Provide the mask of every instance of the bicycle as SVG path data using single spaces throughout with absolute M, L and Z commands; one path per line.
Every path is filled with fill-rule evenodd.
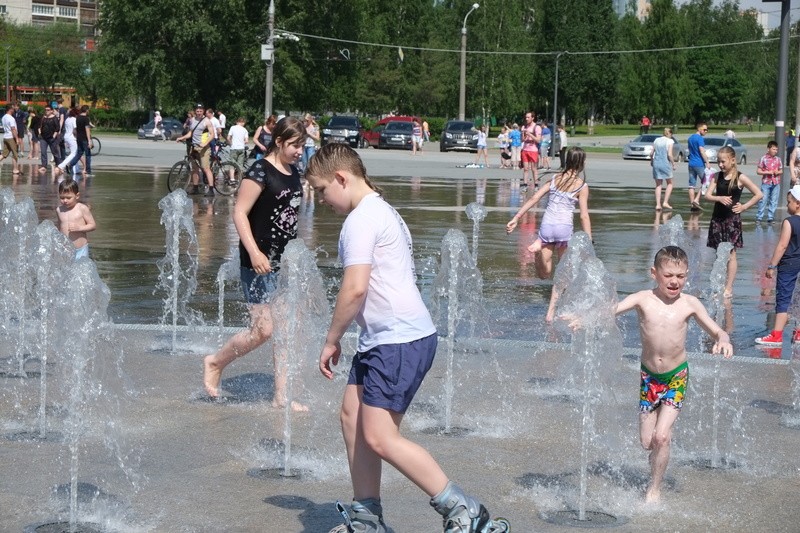
M 91 154 L 92 156 L 96 156 L 100 153 L 101 149 L 101 142 L 96 136 L 92 135 L 92 143 Z
M 240 185 L 242 172 L 238 165 L 229 161 L 222 161 L 219 155 L 212 155 L 211 167 L 213 179 L 213 186 L 216 191 L 222 195 L 229 196 L 235 194 Z M 171 168 L 168 174 L 167 185 L 170 192 L 182 188 L 188 192 L 191 182 L 191 165 L 192 159 L 199 167 L 199 162 L 193 157 L 190 147 L 182 160 L 175 163 Z

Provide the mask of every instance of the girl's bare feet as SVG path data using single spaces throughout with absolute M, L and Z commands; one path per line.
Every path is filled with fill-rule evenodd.
M 542 248 L 542 244 L 541 240 L 537 238 L 528 248 L 528 251 L 532 253 L 536 253 L 540 252 Z
M 219 398 L 219 386 L 221 378 L 221 371 L 211 359 L 213 355 L 204 356 L 203 363 L 204 368 L 203 379 L 204 387 L 208 395 L 213 398 Z
M 297 412 L 308 412 L 309 410 L 308 406 L 295 401 L 291 401 L 291 407 L 292 411 Z M 272 406 L 276 408 L 284 408 L 286 404 L 277 400 L 272 400 Z

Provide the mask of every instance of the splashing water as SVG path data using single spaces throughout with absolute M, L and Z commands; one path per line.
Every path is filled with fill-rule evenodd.
M 313 365 L 321 351 L 330 314 L 324 283 L 316 264 L 316 257 L 299 238 L 289 242 L 282 255 L 278 281 L 278 288 L 270 303 L 273 314 L 281 319 L 276 320 L 273 346 L 276 362 L 275 376 L 276 388 L 279 380 L 285 380 L 285 398 L 275 398 L 284 402 L 284 476 L 293 476 L 291 451 L 293 403 L 299 392 L 296 378 L 304 365 Z
M 16 321 L 16 336 L 14 358 L 17 367 L 14 372 L 19 376 L 26 377 L 25 367 L 26 357 L 30 352 L 29 339 L 33 337 L 27 330 L 32 312 L 35 307 L 33 295 L 33 266 L 30 260 L 33 254 L 35 243 L 34 235 L 38 220 L 32 199 L 26 198 L 21 201 L 8 207 L 6 220 L 6 207 L 10 204 L 3 203 L 4 212 L 3 216 L 6 221 L 0 239 L 0 249 L 4 250 L 3 261 L 5 270 L 2 289 L 3 309 L 5 313 L 4 325 L 7 332 L 11 332 L 12 319 Z
M 55 320 L 59 320 L 60 311 L 68 310 L 52 309 L 59 296 L 68 285 L 74 258 L 74 248 L 66 236 L 59 232 L 51 221 L 43 221 L 36 229 L 35 237 L 36 243 L 34 255 L 35 261 L 35 292 L 39 309 L 39 330 L 37 348 L 40 360 L 40 382 L 39 437 L 45 439 L 46 433 L 47 364 L 51 343 L 50 336 Z
M 452 421 L 452 409 L 454 390 L 454 369 L 457 335 L 463 334 L 466 327 L 470 336 L 474 336 L 476 324 L 481 323 L 482 296 L 483 283 L 481 275 L 470 255 L 466 237 L 460 230 L 450 229 L 443 239 L 441 249 L 441 262 L 439 272 L 433 283 L 433 296 L 431 306 L 432 316 L 439 332 L 446 334 L 447 362 L 444 389 L 444 434 L 450 433 Z
M 158 261 L 160 274 L 156 289 L 166 292 L 163 302 L 162 325 L 166 324 L 168 315 L 172 317 L 172 353 L 176 350 L 177 327 L 179 319 L 183 319 L 187 325 L 198 323 L 199 316 L 188 307 L 188 302 L 197 289 L 198 246 L 193 218 L 193 204 L 183 189 L 178 189 L 160 200 L 158 206 L 162 210 L 161 223 L 166 229 L 166 253 L 164 258 Z M 182 242 L 184 242 L 182 255 Z
M 483 204 L 476 202 L 472 202 L 465 207 L 467 218 L 473 221 L 472 252 L 472 256 L 473 262 L 477 264 L 479 235 L 480 231 L 480 222 L 487 216 L 487 210 Z
M 225 282 L 229 280 L 238 280 L 240 275 L 240 264 L 239 245 L 233 245 L 230 250 L 230 259 L 226 260 L 219 268 L 216 279 L 218 288 L 218 322 L 220 339 L 222 338 L 224 330 L 224 298 Z
M 95 344 L 108 329 L 107 309 L 110 298 L 110 292 L 105 284 L 100 280 L 94 263 L 86 258 L 75 263 L 70 273 L 70 281 L 63 295 L 63 306 L 70 309 L 70 313 L 65 313 L 59 324 L 58 336 L 62 341 L 60 348 L 63 354 L 64 378 L 69 390 L 67 417 L 65 425 L 67 442 L 70 454 L 70 495 L 69 518 L 71 532 L 77 522 L 78 504 L 77 500 L 78 490 L 79 450 L 82 437 L 86 431 L 86 425 L 94 403 L 90 397 L 96 384 L 86 380 L 90 367 L 97 352 Z
M 733 246 L 731 243 L 721 243 L 718 247 L 716 256 L 709 279 L 709 293 L 708 300 L 709 315 L 719 324 L 724 323 L 724 307 L 725 301 L 724 290 L 727 274 L 727 266 Z M 721 362 L 718 357 L 714 366 L 714 376 L 712 410 L 711 461 L 711 468 L 719 468 L 721 464 L 720 454 L 718 440 L 719 442 L 720 395 L 719 391 L 721 376 Z
M 658 228 L 659 235 L 662 246 L 676 246 L 681 248 L 688 253 L 688 240 L 684 231 L 682 215 L 677 214 L 664 224 Z
M 566 253 L 556 272 L 559 284 L 564 287 L 563 293 L 559 296 L 556 315 L 576 324 L 577 328 L 572 332 L 571 363 L 573 370 L 566 374 L 580 380 L 575 388 L 583 392 L 582 407 L 580 474 L 580 488 L 578 506 L 578 521 L 587 521 L 586 509 L 588 469 L 590 449 L 596 433 L 596 411 L 601 399 L 608 395 L 610 377 L 604 374 L 612 365 L 601 359 L 608 354 L 621 353 L 622 349 L 621 335 L 616 325 L 614 312 L 617 301 L 615 281 L 595 254 L 587 235 L 579 231 L 571 239 Z

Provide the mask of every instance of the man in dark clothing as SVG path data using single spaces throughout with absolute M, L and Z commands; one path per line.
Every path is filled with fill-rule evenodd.
M 91 177 L 91 150 L 92 146 L 91 129 L 90 121 L 88 115 L 89 107 L 85 105 L 81 107 L 80 112 L 76 119 L 75 135 L 78 146 L 78 153 L 82 155 L 85 159 L 85 164 L 83 174 L 83 178 Z
M 48 160 L 47 148 L 49 147 L 53 155 L 56 165 L 60 164 L 63 160 L 59 146 L 60 135 L 60 130 L 61 126 L 58 117 L 51 106 L 45 106 L 45 116 L 42 117 L 40 125 L 40 148 L 41 164 L 38 172 L 45 172 L 47 168 Z
M 13 116 L 17 125 L 17 132 L 18 136 L 17 141 L 21 155 L 23 155 L 24 147 L 24 140 L 26 136 L 28 113 L 20 108 L 20 102 L 16 102 L 14 105 L 14 109 Z

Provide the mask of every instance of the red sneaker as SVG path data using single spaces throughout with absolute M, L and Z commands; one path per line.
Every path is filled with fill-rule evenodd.
M 795 343 L 800 342 L 800 329 L 795 329 L 793 333 L 792 342 Z
M 778 331 L 772 331 L 768 336 L 760 337 L 755 339 L 755 343 L 760 345 L 767 346 L 781 346 L 783 341 L 783 333 Z

